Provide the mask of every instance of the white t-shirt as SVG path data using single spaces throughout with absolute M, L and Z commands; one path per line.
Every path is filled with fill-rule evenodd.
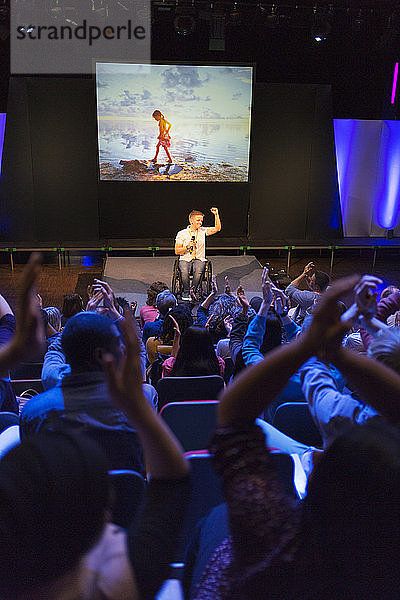
M 201 227 L 193 233 L 190 228 L 190 224 L 188 227 L 182 230 L 177 233 L 175 243 L 186 247 L 191 241 L 193 236 L 194 238 L 195 247 L 193 252 L 188 252 L 180 256 L 180 260 L 186 261 L 188 262 L 192 260 L 197 259 L 204 261 L 206 260 L 205 253 L 205 238 L 209 233 L 210 227 Z

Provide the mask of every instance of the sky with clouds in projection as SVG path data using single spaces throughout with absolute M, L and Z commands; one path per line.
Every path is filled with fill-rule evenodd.
M 98 63 L 96 67 L 98 113 L 100 117 L 119 118 L 151 119 L 152 112 L 157 109 L 164 113 L 168 120 L 183 119 L 217 120 L 224 119 L 250 119 L 252 87 L 252 67 L 145 65 Z

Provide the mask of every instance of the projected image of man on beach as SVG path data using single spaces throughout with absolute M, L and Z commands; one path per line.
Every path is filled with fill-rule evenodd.
M 96 63 L 100 179 L 118 181 L 181 181 L 248 182 L 249 163 L 250 120 L 252 96 L 252 67 L 167 65 L 140 65 L 116 63 Z

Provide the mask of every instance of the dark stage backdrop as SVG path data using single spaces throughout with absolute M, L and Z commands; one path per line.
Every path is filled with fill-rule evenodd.
M 330 87 L 321 85 L 260 84 L 256 87 L 253 113 L 252 158 L 252 174 L 254 183 L 251 192 L 249 219 L 249 238 L 254 243 L 260 243 L 266 240 L 329 240 L 342 237 L 339 196 L 336 169 Z
M 5 243 L 39 243 L 98 242 L 105 239 L 171 238 L 186 223 L 187 213 L 193 208 L 199 208 L 207 214 L 206 224 L 213 222 L 209 207 L 219 206 L 223 222 L 223 232 L 218 237 L 243 239 L 248 232 L 250 241 L 267 245 L 272 240 L 336 239 L 341 233 L 333 139 L 333 130 L 329 88 L 325 86 L 305 85 L 256 85 L 252 123 L 251 166 L 251 184 L 124 182 L 99 182 L 97 170 L 97 137 L 94 82 L 89 78 L 27 78 L 11 78 L 2 175 L 0 186 L 1 218 L 1 241 Z

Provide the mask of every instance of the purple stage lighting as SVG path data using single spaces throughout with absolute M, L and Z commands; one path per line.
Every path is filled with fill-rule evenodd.
M 396 62 L 394 68 L 393 79 L 391 97 L 391 104 L 394 105 L 395 103 L 396 94 L 398 77 L 399 64 L 400 63 Z
M 1 177 L 1 169 L 2 159 L 3 149 L 4 139 L 6 120 L 6 113 L 0 113 L 0 179 Z

